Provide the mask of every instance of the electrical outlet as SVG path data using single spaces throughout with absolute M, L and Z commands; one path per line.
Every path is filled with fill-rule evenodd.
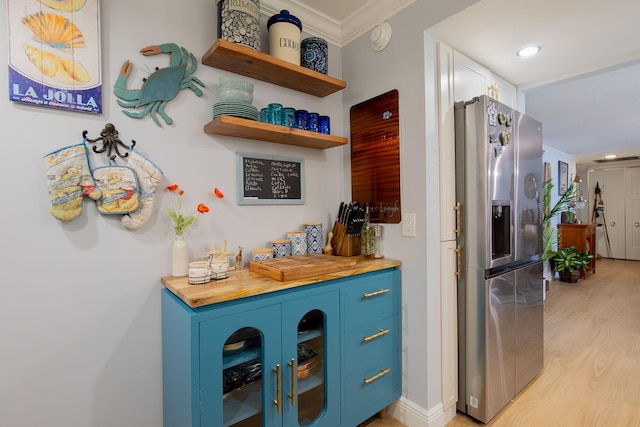
M 402 235 L 410 237 L 416 237 L 416 213 L 402 213 Z

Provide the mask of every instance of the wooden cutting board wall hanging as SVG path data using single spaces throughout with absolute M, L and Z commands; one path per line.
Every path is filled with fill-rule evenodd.
M 399 122 L 398 91 L 393 90 L 351 107 L 350 112 L 351 144 L 351 175 L 352 199 L 359 202 L 362 206 L 370 205 L 370 222 L 377 223 L 401 223 L 400 174 Z

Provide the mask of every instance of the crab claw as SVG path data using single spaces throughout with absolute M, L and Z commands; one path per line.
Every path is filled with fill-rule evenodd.
M 122 65 L 120 71 L 120 75 L 128 77 L 129 76 L 133 66 L 129 60 L 126 60 Z
M 140 52 L 145 56 L 155 55 L 161 53 L 160 47 L 156 45 L 152 45 L 141 49 Z

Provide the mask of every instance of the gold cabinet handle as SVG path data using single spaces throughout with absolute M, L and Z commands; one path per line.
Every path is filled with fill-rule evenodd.
M 381 368 L 379 373 L 371 377 L 365 377 L 364 380 L 364 384 L 368 384 L 379 379 L 390 372 L 392 368 Z
M 458 245 L 454 250 L 454 251 L 457 255 L 457 266 L 455 274 L 458 279 L 460 279 L 462 275 L 461 258 L 462 253 L 462 249 L 460 245 Z
M 457 237 L 461 237 L 460 236 L 462 232 L 461 227 L 461 203 L 457 202 L 454 208 L 456 212 L 456 227 L 454 231 Z
M 377 291 L 372 292 L 368 293 L 364 293 L 363 296 L 364 298 L 368 298 L 383 294 L 388 292 L 391 290 L 388 288 L 384 288 Z
M 288 364 L 291 368 L 291 393 L 288 394 L 289 398 L 290 398 L 292 407 L 295 407 L 296 403 L 295 404 L 296 396 L 296 382 L 295 380 L 297 375 L 296 372 L 296 359 L 292 358 L 290 362 Z
M 276 372 L 277 394 L 276 398 L 273 402 L 277 407 L 277 413 L 280 414 L 282 410 L 281 391 L 281 373 L 280 364 L 277 364 L 274 370 Z
M 363 339 L 363 341 L 367 342 L 377 338 L 386 334 L 390 332 L 390 329 L 380 329 L 379 332 L 376 333 L 368 336 L 364 336 Z

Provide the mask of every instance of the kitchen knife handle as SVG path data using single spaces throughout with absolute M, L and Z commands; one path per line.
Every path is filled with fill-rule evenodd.
M 454 208 L 456 212 L 456 227 L 454 231 L 457 237 L 460 237 L 462 232 L 461 227 L 461 203 L 457 202 Z
M 462 248 L 459 244 L 454 250 L 454 251 L 457 255 L 457 266 L 455 274 L 458 279 L 461 279 L 462 273 L 461 258 L 462 252 Z

